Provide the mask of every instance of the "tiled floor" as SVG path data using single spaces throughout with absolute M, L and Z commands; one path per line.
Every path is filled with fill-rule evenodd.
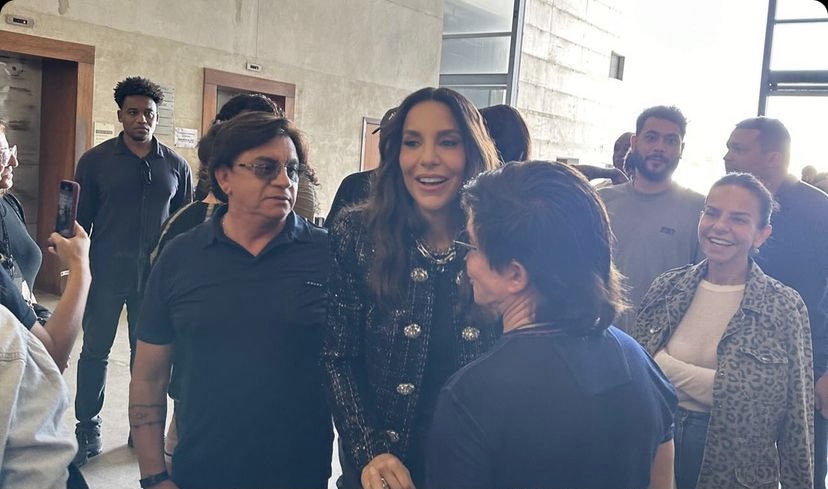
M 125 310 L 121 317 L 118 333 L 110 356 L 106 397 L 101 415 L 102 420 L 103 453 L 92 459 L 81 469 L 92 489 L 133 489 L 138 486 L 139 472 L 136 458 L 132 449 L 127 447 L 128 427 L 127 411 L 129 378 L 129 350 Z M 73 401 L 75 390 L 77 370 L 77 360 L 81 345 L 80 337 L 72 353 L 69 366 L 64 375 Z M 335 489 L 335 480 L 339 473 L 339 463 L 335 449 L 332 464 L 334 474 L 329 482 L 329 489 Z M 66 425 L 74 432 L 75 419 L 73 402 L 64 416 Z M 37 299 L 51 310 L 56 302 L 56 297 L 40 293 Z

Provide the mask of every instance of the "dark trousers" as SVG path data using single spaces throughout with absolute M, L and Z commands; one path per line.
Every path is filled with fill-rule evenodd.
M 828 470 L 828 423 L 821 413 L 818 409 L 814 414 L 815 447 L 814 451 L 815 455 L 814 467 L 815 477 L 814 485 L 815 489 L 826 489 L 825 481 Z
M 708 413 L 694 412 L 679 408 L 675 418 L 675 434 L 674 438 L 675 448 L 675 472 L 677 489 L 695 489 L 698 479 L 702 463 L 707 432 L 710 417 Z
M 93 276 L 83 320 L 83 343 L 78 364 L 77 389 L 75 404 L 76 417 L 80 429 L 97 427 L 100 422 L 99 414 L 103 405 L 109 354 L 115 338 L 120 315 L 126 303 L 130 346 L 130 370 L 134 360 L 136 327 L 141 305 L 142 295 L 137 290 L 137 281 L 133 279 L 121 284 L 96 282 Z

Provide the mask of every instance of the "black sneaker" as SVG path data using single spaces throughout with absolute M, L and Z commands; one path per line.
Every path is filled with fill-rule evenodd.
M 76 436 L 79 448 L 73 462 L 77 467 L 81 467 L 87 463 L 88 459 L 100 454 L 102 450 L 102 440 L 99 426 L 94 428 L 86 429 L 76 428 Z

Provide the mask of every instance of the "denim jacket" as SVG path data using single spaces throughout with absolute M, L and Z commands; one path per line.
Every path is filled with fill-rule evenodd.
M 729 322 L 717 346 L 717 366 L 713 389 L 713 404 L 697 489 L 754 488 L 775 489 L 781 481 L 783 489 L 813 489 L 813 411 L 814 407 L 812 353 L 807 310 L 800 296 L 792 289 L 769 277 L 755 263 L 751 262 L 743 298 L 739 308 Z M 654 281 L 642 302 L 635 326 L 630 333 L 653 355 L 665 346 L 686 312 L 707 269 L 707 260 L 698 264 L 667 271 Z
M 359 471 L 374 457 L 383 453 L 393 453 L 405 463 L 410 447 L 412 432 L 426 427 L 414 426 L 432 326 L 435 265 L 418 253 L 412 241 L 408 254 L 409 272 L 402 296 L 406 298 L 392 310 L 384 310 L 377 305 L 366 281 L 374 251 L 360 212 L 346 210 L 330 231 L 333 259 L 329 285 L 328 330 L 323 348 L 323 366 L 326 372 L 327 392 L 336 425 L 345 449 L 346 463 Z M 457 369 L 479 356 L 496 342 L 501 332 L 500 321 L 479 322 L 476 317 L 462 254 L 459 250 L 457 257 L 445 265 L 445 272 L 455 277 L 451 289 L 453 345 Z
M 8 309 L 0 305 L 0 488 L 39 489 L 66 489 L 69 474 L 67 467 L 78 450 L 75 438 L 62 419 L 69 402 L 68 389 L 54 361 L 40 341 L 21 324 Z

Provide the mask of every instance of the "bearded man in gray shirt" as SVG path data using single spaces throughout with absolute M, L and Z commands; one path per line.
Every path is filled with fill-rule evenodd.
M 654 279 L 667 270 L 699 261 L 702 257 L 699 249 L 696 229 L 705 197 L 673 182 L 672 177 L 683 152 L 687 121 L 679 109 L 673 106 L 656 106 L 647 109 L 640 114 L 636 122 L 636 132 L 631 138 L 631 149 L 627 160 L 633 171 L 632 180 L 628 183 L 600 189 L 599 194 L 605 203 L 616 240 L 614 259 L 625 279 L 632 308 L 616 320 L 616 326 L 626 330 L 634 323 L 637 307 Z

